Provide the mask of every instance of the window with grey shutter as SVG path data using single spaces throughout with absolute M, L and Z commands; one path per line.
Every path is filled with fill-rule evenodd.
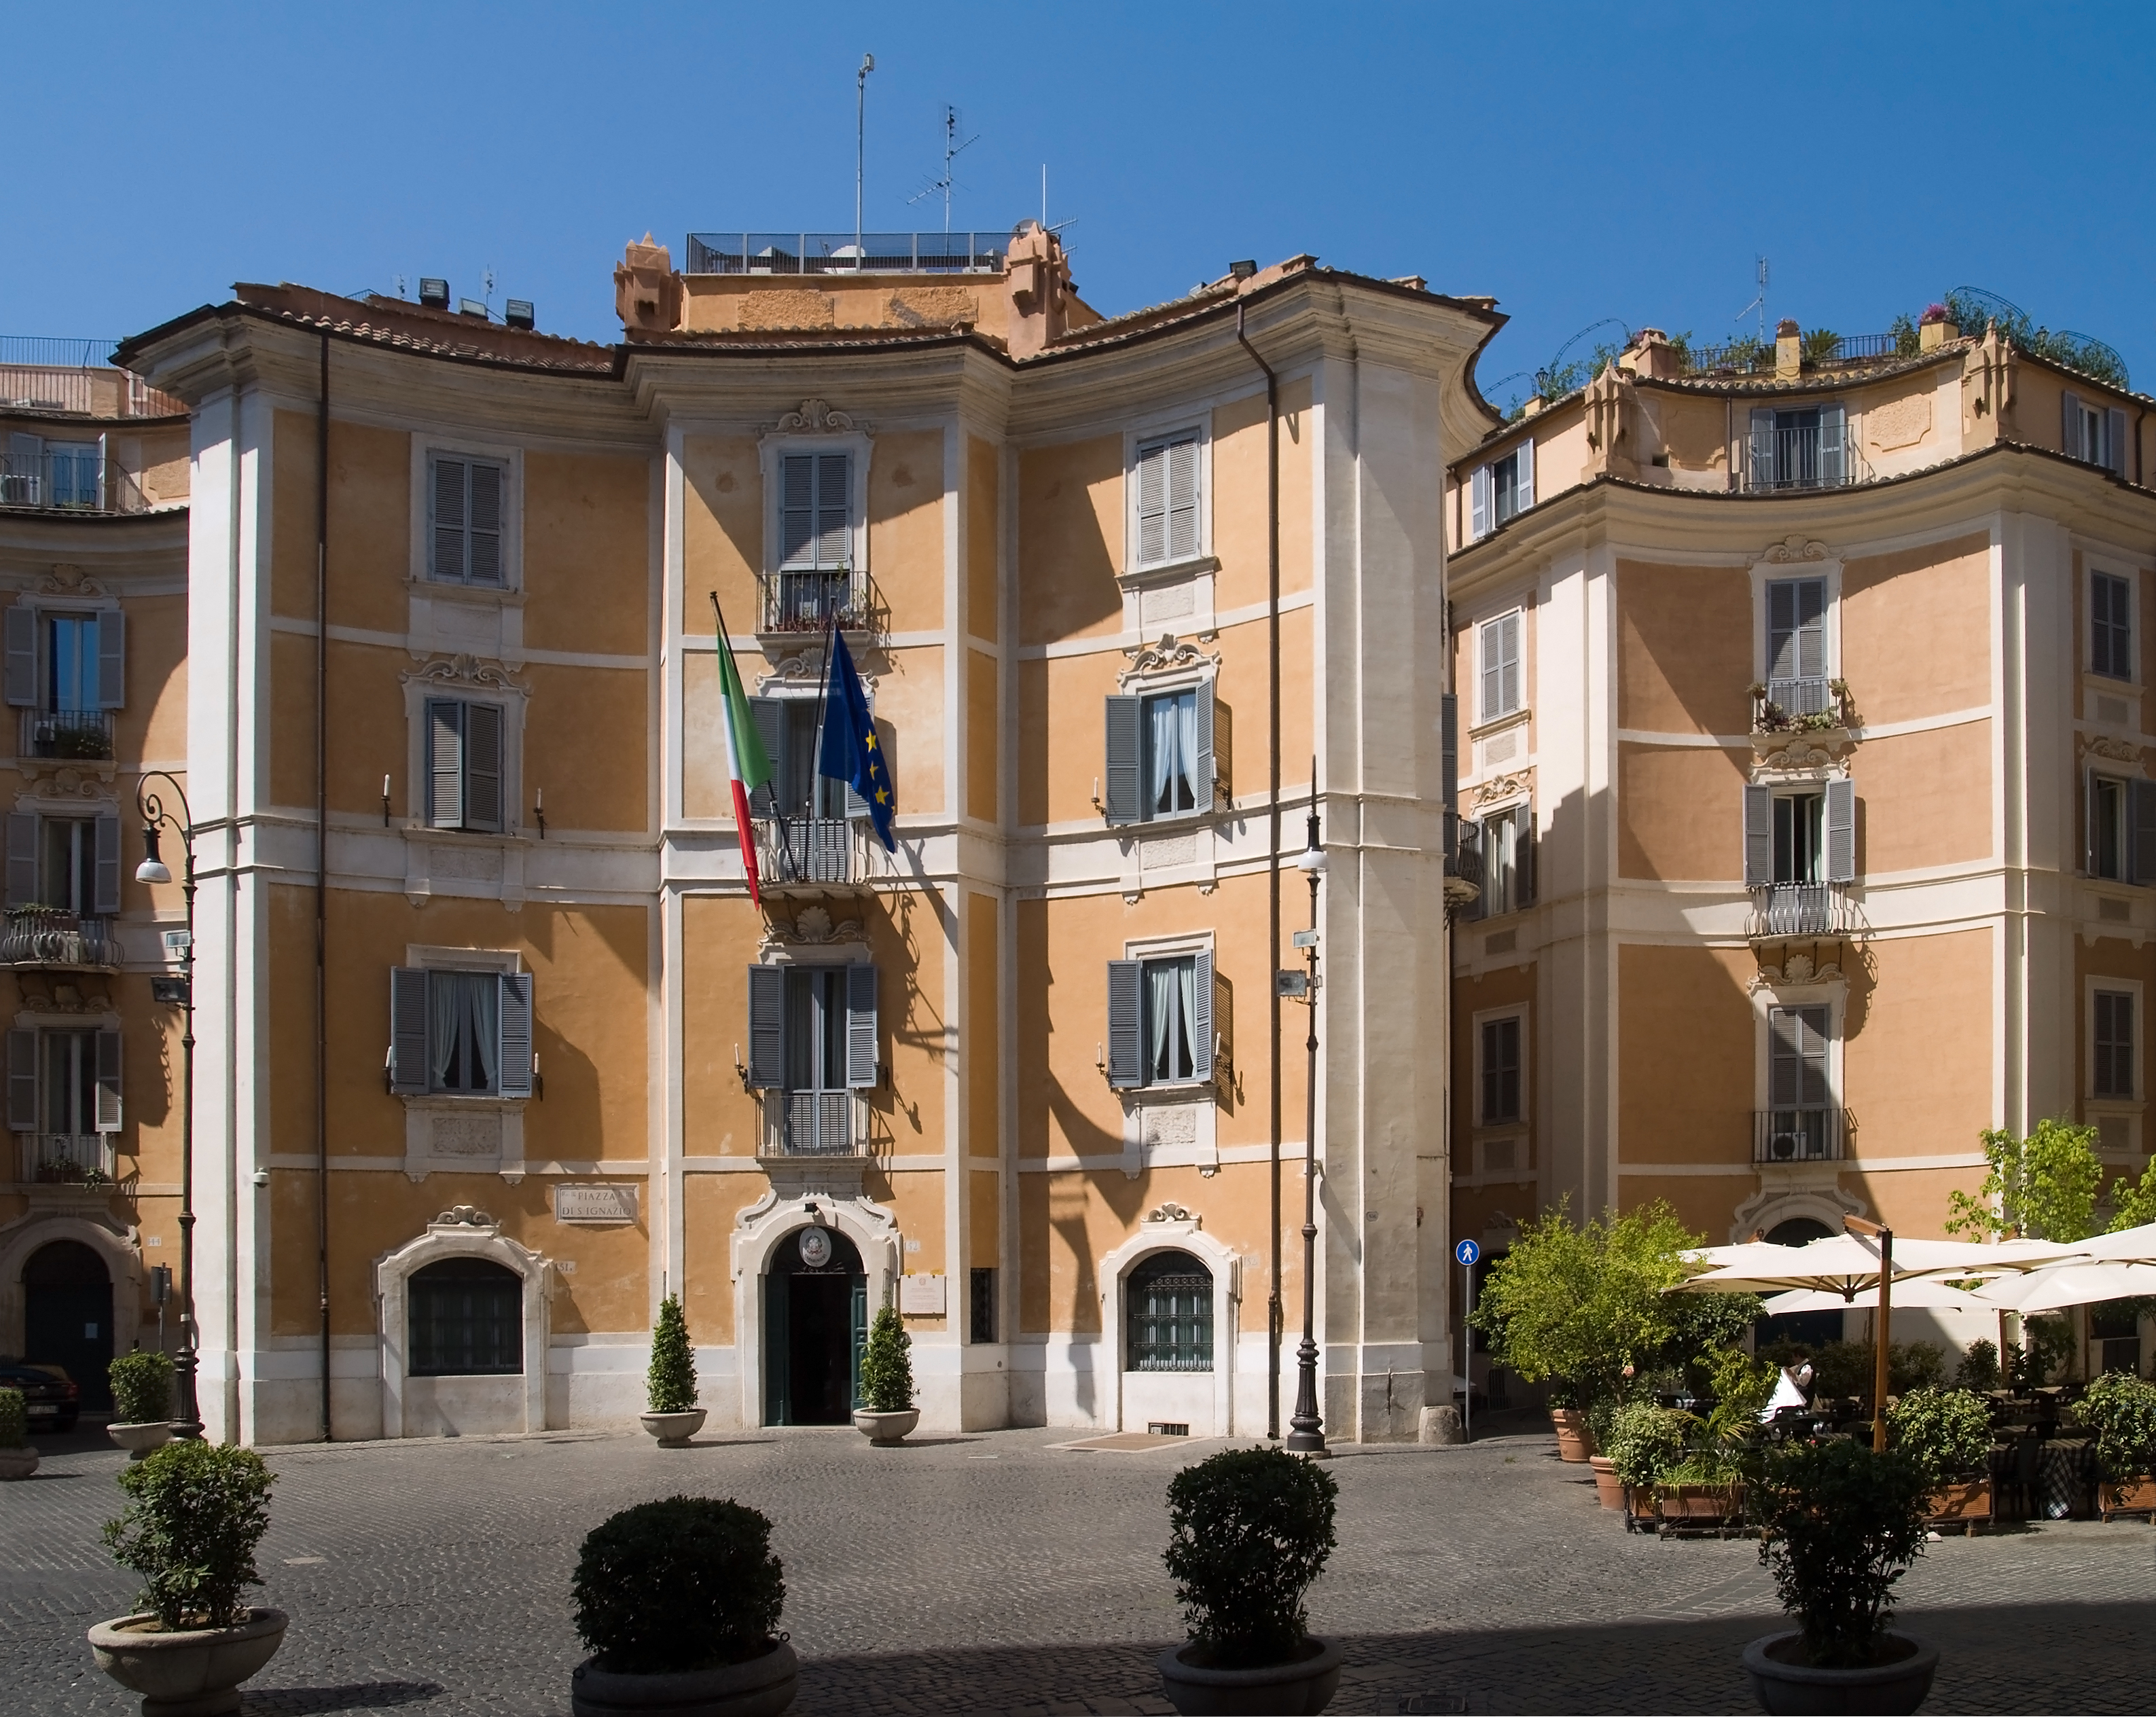
M 100 612 L 95 620 L 99 659 L 97 706 L 105 709 L 118 709 L 125 707 L 126 618 L 124 612 L 116 608 Z
M 120 820 L 116 814 L 100 814 L 95 819 L 95 872 L 93 897 L 95 915 L 104 916 L 116 915 L 121 909 L 121 867 Z
M 1483 623 L 1477 630 L 1481 691 L 1480 719 L 1486 721 L 1516 711 L 1521 705 L 1521 649 L 1522 614 L 1517 611 Z
M 456 700 L 429 700 L 426 705 L 428 760 L 427 819 L 430 828 L 460 828 L 464 819 L 463 743 L 465 705 Z
M 1827 1060 L 1828 1009 L 1823 1006 L 1770 1009 L 1770 1105 L 1775 1110 L 1819 1110 L 1828 1103 Z
M 2091 771 L 2087 778 L 2086 827 L 2088 875 L 2107 879 L 2130 879 L 2133 873 L 2129 831 L 2133 828 L 2125 782 Z
M 783 571 L 834 571 L 850 566 L 851 454 L 844 453 L 786 454 L 781 459 L 780 565 Z
M 1824 880 L 1832 884 L 1853 884 L 1856 875 L 1855 845 L 1856 800 L 1853 782 L 1848 779 L 1830 780 L 1825 787 Z
M 2134 997 L 2131 992 L 2097 992 L 2093 996 L 2092 1045 L 2092 1095 L 2100 1099 L 2133 1099 L 2135 1094 Z
M 471 830 L 498 832 L 504 828 L 503 708 L 496 705 L 473 703 L 465 705 L 464 768 L 465 808 L 463 827 Z
M 1445 856 L 1448 861 L 1456 860 L 1459 847 L 1457 801 L 1459 795 L 1459 767 L 1458 701 L 1455 694 L 1445 693 L 1441 699 L 1440 798 L 1444 811 Z
M 432 486 L 433 577 L 438 582 L 466 582 L 466 498 L 469 468 L 464 460 L 437 457 L 434 462 L 434 479 Z
M 497 1090 L 505 1098 L 529 1098 L 534 1090 L 533 981 L 531 973 L 501 973 L 498 1022 Z
M 4 689 L 6 702 L 11 706 L 33 707 L 37 704 L 38 680 L 37 643 L 38 615 L 34 608 L 18 603 L 4 609 Z
M 1484 1021 L 1481 1031 L 1481 1086 L 1479 1111 L 1480 1125 L 1486 1126 L 1515 1124 L 1522 1119 L 1522 1020 L 1517 1015 Z
M 103 1028 L 95 1033 L 95 1131 L 109 1135 L 123 1130 L 122 1086 L 122 1046 L 120 1031 Z
M 1170 563 L 1194 557 L 1200 548 L 1198 432 L 1189 431 L 1141 444 L 1137 452 L 1137 564 L 1142 566 Z
M 391 1016 L 390 1087 L 394 1094 L 424 1094 L 429 1085 L 428 972 L 422 967 L 397 967 L 391 970 Z
M 1535 504 L 1535 445 L 1531 435 L 1521 443 L 1513 454 L 1512 515 L 1528 510 Z
M 1214 1074 L 1215 1040 L 1214 1006 L 1215 978 L 1213 954 L 1203 951 L 1194 956 L 1194 976 L 1190 1033 L 1193 1060 L 1192 1078 L 1199 1083 L 1210 1083 Z
M 1207 680 L 1194 689 L 1194 714 L 1195 737 L 1190 776 L 1196 810 L 1204 812 L 1211 809 L 1216 797 L 1217 771 L 1214 745 L 1215 718 L 1215 694 L 1217 681 Z
M 427 822 L 431 828 L 500 833 L 505 824 L 504 710 L 501 705 L 434 699 L 425 705 L 427 727 Z
M 39 818 L 33 813 L 8 813 L 7 826 L 6 906 L 12 908 L 38 904 L 39 898 Z
M 1106 822 L 1111 825 L 1134 824 L 1141 816 L 1142 698 L 1131 695 L 1111 695 L 1105 700 L 1104 799 Z
M 1471 506 L 1470 541 L 1479 541 L 1492 529 L 1493 504 L 1493 481 L 1491 466 L 1485 464 L 1474 469 L 1470 479 Z
M 497 585 L 503 582 L 504 559 L 502 545 L 507 472 L 501 464 L 459 457 L 434 456 L 430 497 L 433 580 L 443 582 Z
M 2133 679 L 2131 628 L 2131 586 L 2126 578 L 2096 571 L 2090 577 L 2091 671 L 2100 675 L 2124 679 Z
M 748 1084 L 752 1089 L 774 1089 L 784 1087 L 787 1059 L 785 1056 L 786 967 L 759 965 L 747 968 L 748 1058 Z
M 1776 457 L 1776 413 L 1772 407 L 1753 407 L 1749 419 L 1748 487 L 1757 491 L 1774 488 L 1779 480 Z
M 1846 480 L 1848 468 L 1846 451 L 1846 408 L 1841 402 L 1833 402 L 1820 407 L 1817 465 L 1818 482 L 1823 486 L 1839 486 Z
M 1827 709 L 1826 584 L 1823 578 L 1770 581 L 1767 585 L 1768 637 L 1767 700 L 1787 716 L 1821 713 Z
M 2130 445 L 2126 411 L 2113 407 L 2106 412 L 2106 445 L 2103 463 L 2116 474 L 2129 481 L 2135 480 L 2137 474 L 2130 470 Z
M 8 1125 L 12 1131 L 33 1132 L 39 1130 L 38 1061 L 38 1034 L 34 1030 L 14 1029 L 8 1031 Z
M 502 503 L 505 474 L 501 466 L 475 461 L 470 466 L 469 543 L 468 564 L 470 582 L 475 584 L 499 584 L 502 578 Z
M 1522 909 L 1533 904 L 1536 898 L 1537 834 L 1534 812 L 1532 804 L 1522 804 L 1512 814 L 1514 823 L 1514 890 L 1515 905 Z
M 1121 960 L 1107 962 L 1107 1045 L 1108 1082 L 1113 1089 L 1131 1089 L 1144 1084 L 1142 1038 L 1143 966 L 1139 961 Z
M 2128 794 L 2128 842 L 2130 857 L 2126 874 L 2131 881 L 2143 886 L 2156 885 L 2156 782 L 2136 778 L 2125 783 Z
M 750 794 L 751 817 L 768 819 L 779 815 L 778 792 L 781 784 L 788 779 L 786 766 L 787 714 L 785 700 L 757 695 L 747 700 L 757 735 L 773 769 L 773 779 Z
M 858 961 L 846 967 L 845 1084 L 851 1089 L 873 1089 L 880 1084 L 878 1049 L 878 970 L 873 963 Z
M 2092 455 L 2088 445 L 2091 418 L 2079 396 L 2070 390 L 2061 394 L 2062 426 L 2062 450 L 2067 457 L 2079 460 L 2088 460 Z
M 1773 791 L 1765 785 L 1747 783 L 1743 790 L 1744 882 L 1748 888 L 1770 888 L 1775 881 L 1774 808 Z

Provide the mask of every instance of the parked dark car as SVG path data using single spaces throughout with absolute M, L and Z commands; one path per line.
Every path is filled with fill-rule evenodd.
M 28 1428 L 33 1434 L 41 1430 L 67 1433 L 75 1428 L 80 1408 L 80 1386 L 54 1368 L 28 1366 L 18 1361 L 0 1361 L 0 1387 L 19 1389 L 24 1397 Z

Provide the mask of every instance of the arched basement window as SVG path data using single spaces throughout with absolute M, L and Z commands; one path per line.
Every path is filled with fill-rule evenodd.
M 1214 1362 L 1214 1284 L 1210 1272 L 1190 1253 L 1175 1250 L 1147 1256 L 1130 1274 L 1127 1293 L 1130 1369 L 1143 1371 L 1210 1371 Z
M 453 1258 L 429 1265 L 413 1274 L 408 1284 L 411 1376 L 516 1375 L 524 1371 L 523 1281 L 514 1271 L 479 1258 Z

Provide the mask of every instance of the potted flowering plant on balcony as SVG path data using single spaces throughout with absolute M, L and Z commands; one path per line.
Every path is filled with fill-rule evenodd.
M 38 1451 L 28 1443 L 27 1404 L 20 1389 L 0 1387 L 0 1481 L 27 1479 L 36 1471 L 39 1460 Z
M 1914 1461 L 1930 1483 L 1927 1515 L 1932 1521 L 1974 1525 L 1990 1521 L 1994 1509 L 1987 1463 L 1994 1441 L 1989 1409 L 1977 1395 L 1964 1390 L 1923 1386 L 1901 1397 L 1887 1411 L 1890 1442 Z
M 900 1443 L 918 1424 L 919 1411 L 913 1404 L 914 1386 L 910 1359 L 911 1338 L 903 1329 L 899 1312 L 887 1304 L 878 1311 L 867 1340 L 861 1364 L 861 1392 L 864 1405 L 853 1412 L 853 1423 L 876 1445 L 887 1446 Z
M 2156 1480 L 2149 1476 L 2156 1463 L 2156 1386 L 2127 1371 L 2111 1371 L 2092 1381 L 2072 1410 L 2082 1426 L 2095 1433 L 2101 1483 L 2099 1508 L 2104 1520 L 2117 1514 L 2156 1510 Z
M 697 1386 L 694 1359 L 679 1298 L 670 1294 L 662 1302 L 653 1330 L 651 1357 L 648 1377 L 648 1411 L 640 1417 L 644 1428 L 658 1440 L 660 1448 L 685 1448 L 706 1421 L 706 1411 L 696 1406 Z
M 130 1452 L 131 1461 L 141 1461 L 151 1451 L 171 1441 L 170 1406 L 173 1381 L 173 1366 L 171 1359 L 162 1352 L 136 1351 L 114 1358 L 107 1371 L 114 1401 L 115 1417 L 106 1428 L 114 1443 Z

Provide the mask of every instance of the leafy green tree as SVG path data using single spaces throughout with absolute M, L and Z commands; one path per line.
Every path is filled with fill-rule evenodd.
M 648 1377 L 648 1411 L 656 1414 L 690 1411 L 696 1406 L 697 1384 L 694 1361 L 679 1297 L 670 1294 L 663 1300 L 653 1330 L 651 1357 Z
M 1946 1231 L 1985 1239 L 2027 1238 L 2066 1243 L 2087 1239 L 2092 1229 L 2102 1167 L 2096 1154 L 2097 1129 L 2048 1118 L 2029 1136 L 2020 1139 L 2004 1129 L 1984 1130 L 1981 1135 L 1988 1166 L 1987 1175 L 1975 1197 L 1958 1191 L 1950 1192 Z
M 2122 1174 L 2112 1184 L 2113 1214 L 2110 1229 L 2114 1232 L 2156 1222 L 2156 1156 L 2153 1156 L 2137 1183 Z

